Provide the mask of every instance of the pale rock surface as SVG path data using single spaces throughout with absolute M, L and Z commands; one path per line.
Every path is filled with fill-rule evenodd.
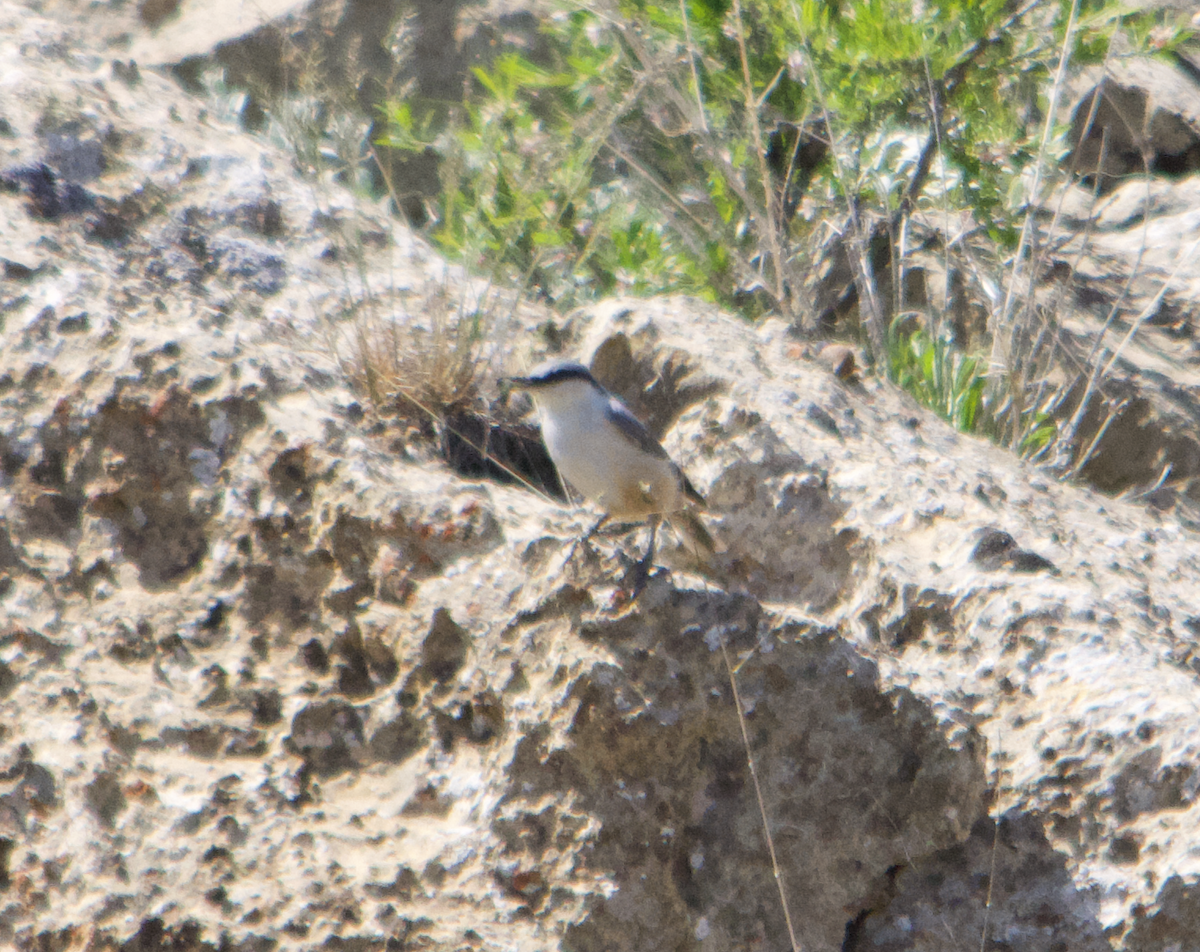
M 726 663 L 731 664 L 795 933 L 805 950 L 1194 949 L 1200 928 L 1196 747 L 1200 564 L 1195 533 L 1170 516 L 1058 482 L 988 443 L 959 435 L 886 385 L 838 381 L 772 322 L 758 328 L 686 299 L 608 302 L 565 321 L 564 339 L 650 422 L 711 503 L 707 522 L 724 550 L 707 562 L 670 540 L 646 592 L 630 607 L 620 585 L 645 539 L 640 531 L 601 538 L 566 558 L 591 517 L 516 488 L 458 479 L 417 442 L 371 425 L 331 354 L 339 314 L 364 298 L 358 271 L 339 264 L 349 230 L 365 236 L 367 284 L 392 313 L 418 321 L 431 295 L 476 293 L 419 241 L 358 208 L 344 191 L 294 178 L 286 155 L 216 119 L 152 72 L 129 85 L 61 25 L 0 0 L 6 181 L 0 306 L 0 945 L 29 949 L 711 949 L 788 947 L 788 936 Z M 544 351 L 529 315 L 504 331 L 514 367 Z M 89 174 L 68 181 L 65 156 L 99 157 Z M 50 178 L 7 172 L 52 159 Z
M 1195 41 L 1172 54 L 1176 60 L 1115 53 L 1103 66 L 1083 69 L 1071 81 L 1062 114 L 1074 150 L 1063 161 L 1077 182 L 1045 201 L 1041 219 L 1047 281 L 1038 293 L 1039 303 L 1054 315 L 1060 340 L 1070 354 L 1064 365 L 1084 368 L 1082 381 L 1065 381 L 1069 393 L 1055 414 L 1065 421 L 1075 417 L 1091 367 L 1098 359 L 1105 370 L 1079 419 L 1083 447 L 1096 438 L 1093 454 L 1080 473 L 1087 482 L 1111 493 L 1144 493 L 1153 505 L 1174 510 L 1193 525 L 1200 521 L 1200 442 L 1197 438 L 1200 403 L 1197 292 L 1200 288 L 1200 220 L 1196 172 L 1200 167 L 1200 88 Z

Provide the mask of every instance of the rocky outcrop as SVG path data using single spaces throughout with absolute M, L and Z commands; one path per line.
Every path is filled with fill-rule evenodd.
M 1083 177 L 1086 183 L 1106 193 L 1128 178 L 1148 173 L 1177 177 L 1200 169 L 1200 73 L 1194 61 L 1195 51 L 1176 52 L 1174 63 L 1147 57 L 1118 56 L 1103 65 L 1083 70 L 1074 80 L 1070 100 L 1073 113 L 1069 136 L 1072 150 L 1065 160 L 1073 173 Z
M 0 944 L 24 949 L 497 948 L 598 949 L 788 947 L 790 929 L 805 949 L 1190 949 L 1200 933 L 1195 772 L 1200 570 L 1194 533 L 1170 514 L 1061 483 L 991 444 L 957 434 L 886 385 L 811 362 L 778 322 L 755 327 L 682 298 L 610 302 L 567 319 L 498 307 L 496 362 L 518 366 L 555 347 L 583 358 L 653 426 L 710 501 L 707 522 L 722 552 L 704 560 L 668 531 L 659 568 L 634 604 L 622 584 L 645 539 L 635 527 L 574 546 L 592 516 L 520 487 L 455 475 L 418 428 L 391 427 L 348 388 L 339 349 L 364 313 L 428 323 L 430 303 L 478 290 L 416 240 L 330 184 L 296 179 L 287 156 L 216 118 L 165 79 L 91 56 L 63 24 L 0 3 L 0 59 L 13 64 L 2 116 L 12 132 L 0 196 L 0 731 Z

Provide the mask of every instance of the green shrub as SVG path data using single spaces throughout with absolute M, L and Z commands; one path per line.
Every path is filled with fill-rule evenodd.
M 1113 0 L 929 0 L 575 0 L 558 4 L 545 22 L 539 62 L 508 53 L 474 72 L 475 83 L 462 104 L 410 100 L 389 105 L 384 146 L 407 151 L 435 150 L 441 158 L 442 191 L 437 200 L 433 233 L 444 250 L 498 280 L 515 283 L 563 309 L 612 293 L 688 292 L 735 309 L 752 319 L 766 312 L 781 314 L 808 335 L 819 331 L 815 287 L 839 260 L 848 260 L 869 357 L 893 363 L 887 373 L 964 429 L 978 430 L 998 365 L 957 353 L 942 337 L 910 337 L 902 348 L 889 341 L 887 314 L 903 310 L 903 301 L 880 300 L 878 267 L 897 260 L 900 233 L 917 212 L 969 216 L 994 249 L 991 260 L 1014 271 L 1031 252 L 1022 239 L 1033 182 L 1066 151 L 1065 130 L 1045 121 L 1053 100 L 1046 93 L 1062 60 L 1076 65 L 1103 60 L 1117 30 L 1141 45 L 1165 13 L 1131 14 Z M 1022 410 L 1015 417 L 1002 437 L 1018 446 L 1044 425 Z M 1027 387 L 1025 370 L 1009 364 L 1001 385 Z M 990 326 L 1020 319 L 1009 298 Z M 1010 284 L 1002 270 L 988 277 L 994 287 Z
M 891 324 L 888 369 L 892 380 L 962 432 L 987 434 L 994 431 L 995 420 L 985 396 L 987 386 L 986 358 L 966 355 L 955 348 L 947 335 L 932 336 L 920 329 L 905 334 L 900 328 L 901 318 Z

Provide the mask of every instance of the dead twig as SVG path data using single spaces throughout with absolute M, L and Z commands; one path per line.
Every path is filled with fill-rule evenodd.
M 739 694 L 735 672 L 730 660 L 723 633 L 720 636 L 721 650 L 729 677 L 736 711 L 762 822 L 765 839 L 781 901 L 782 908 L 791 945 L 792 952 L 801 952 L 802 947 L 797 938 L 790 913 L 782 872 L 777 858 L 764 799 L 756 768 Z

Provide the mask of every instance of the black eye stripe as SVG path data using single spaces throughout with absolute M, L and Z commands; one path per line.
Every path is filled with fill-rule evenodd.
M 540 372 L 536 372 L 527 378 L 528 383 L 535 386 L 548 385 L 568 380 L 581 380 L 590 383 L 594 382 L 592 375 L 586 368 L 578 364 L 564 364 L 552 367 Z

